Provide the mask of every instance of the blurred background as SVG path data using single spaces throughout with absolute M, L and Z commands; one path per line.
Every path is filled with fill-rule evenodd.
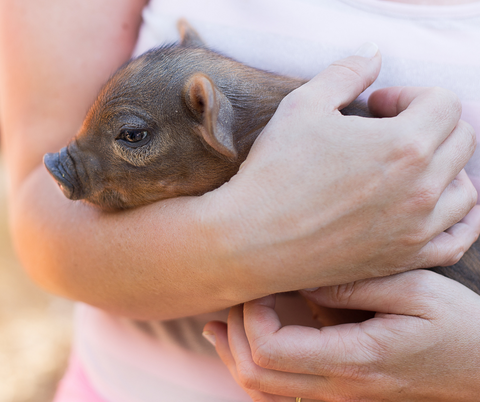
M 51 402 L 56 386 L 66 367 L 72 334 L 72 302 L 49 295 L 37 288 L 26 276 L 14 254 L 8 228 L 5 168 L 0 158 L 0 402 Z

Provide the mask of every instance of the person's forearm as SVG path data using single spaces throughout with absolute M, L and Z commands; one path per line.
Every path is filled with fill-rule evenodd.
M 72 202 L 66 199 L 43 168 L 39 168 L 32 173 L 12 199 L 11 206 L 12 226 L 17 249 L 22 262 L 34 280 L 49 291 L 121 314 L 137 318 L 165 319 L 217 310 L 251 299 L 257 294 L 254 288 L 249 286 L 247 275 L 239 275 L 228 267 L 221 244 L 215 240 L 218 236 L 203 214 L 205 199 L 196 197 L 170 200 L 163 203 L 119 213 L 104 213 L 81 202 Z

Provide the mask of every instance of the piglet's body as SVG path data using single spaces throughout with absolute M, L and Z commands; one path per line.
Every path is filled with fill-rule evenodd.
M 73 200 L 83 199 L 104 209 L 115 210 L 135 207 L 168 198 L 187 195 L 200 195 L 216 188 L 227 181 L 235 174 L 246 157 L 254 141 L 273 115 L 282 99 L 290 92 L 302 85 L 303 81 L 270 73 L 249 67 L 209 50 L 193 30 L 184 21 L 180 26 L 182 40 L 180 44 L 152 50 L 129 62 L 113 75 L 104 87 L 89 112 L 80 131 L 65 148 L 54 154 L 45 154 L 44 163 L 67 197 Z M 434 269 L 443 274 L 455 278 L 480 294 L 479 246 L 477 242 L 463 260 L 453 267 Z M 356 101 L 341 113 L 368 116 L 368 112 L 363 104 Z

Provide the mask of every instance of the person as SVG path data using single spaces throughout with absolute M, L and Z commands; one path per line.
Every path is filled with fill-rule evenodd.
M 398 24 L 431 26 L 439 21 L 392 16 L 372 0 L 312 3 L 308 1 L 239 3 L 235 1 L 181 2 L 151 1 L 143 13 L 143 24 L 137 41 L 144 0 L 61 1 L 47 0 L 41 3 L 3 1 L 0 7 L 0 88 L 3 148 L 9 173 L 12 232 L 20 258 L 31 277 L 49 291 L 79 301 L 72 361 L 55 400 L 152 401 L 165 400 L 246 401 L 252 398 L 233 378 L 200 334 L 205 323 L 227 317 L 226 308 L 272 294 L 384 276 L 416 268 L 454 263 L 479 234 L 480 224 L 475 190 L 462 169 L 474 151 L 473 128 L 460 119 L 461 105 L 449 90 L 410 88 L 378 91 L 373 105 L 382 119 L 343 117 L 337 112 L 370 85 L 380 70 L 380 54 L 370 45 L 360 48 L 360 54 L 337 62 L 300 90 L 288 97 L 253 149 L 242 169 L 230 182 L 205 196 L 174 199 L 119 213 L 104 213 L 88 205 L 67 201 L 41 164 L 43 153 L 57 151 L 74 135 L 99 88 L 112 72 L 134 53 L 172 39 L 178 17 L 186 17 L 212 47 L 251 65 L 293 75 L 312 76 L 335 60 L 354 52 L 352 45 L 370 35 L 379 43 L 386 61 L 376 85 L 395 84 L 431 85 L 432 71 L 443 71 L 446 61 L 435 54 L 426 67 L 423 53 L 404 47 L 400 64 L 391 58 L 387 35 L 379 42 L 382 27 L 369 24 L 370 20 L 392 19 Z M 476 65 L 456 43 L 448 48 L 456 55 L 452 74 L 466 81 L 452 89 L 469 102 L 463 103 L 463 117 L 474 125 L 478 94 L 469 75 Z M 477 31 L 478 4 L 434 10 L 433 16 L 462 27 L 466 47 Z M 278 295 L 286 321 L 311 322 L 308 310 L 299 296 Z M 357 18 L 365 31 L 352 33 L 351 25 Z M 477 337 L 466 336 L 465 345 L 474 350 Z M 434 363 L 445 368 L 444 356 L 436 354 Z M 466 290 L 458 286 L 453 292 L 459 301 Z M 415 49 L 434 49 L 426 39 Z M 452 354 L 459 357 L 464 349 L 453 346 Z M 426 38 L 438 44 L 438 37 L 429 33 Z M 292 387 L 296 397 L 310 397 Z M 450 81 L 436 75 L 447 88 Z M 478 306 L 478 297 L 471 297 L 471 303 Z M 470 367 L 478 363 L 472 353 Z M 472 323 L 462 322 L 464 330 Z

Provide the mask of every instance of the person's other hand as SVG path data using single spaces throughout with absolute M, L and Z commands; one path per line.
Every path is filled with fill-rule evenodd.
M 438 88 L 390 88 L 377 91 L 370 97 L 369 106 L 375 115 L 384 118 L 364 118 L 356 116 L 343 116 L 339 111 L 351 102 L 374 81 L 380 70 L 381 58 L 378 52 L 372 58 L 353 56 L 335 63 L 309 82 L 286 97 L 270 122 L 257 140 L 238 174 L 228 183 L 206 196 L 210 209 L 225 228 L 225 235 L 220 237 L 231 254 L 225 257 L 237 264 L 240 280 L 253 289 L 257 287 L 254 298 L 280 292 L 350 282 L 355 280 L 388 275 L 416 268 L 454 264 L 477 238 L 480 230 L 480 214 L 476 211 L 462 223 L 456 224 L 476 205 L 477 193 L 463 169 L 475 149 L 475 134 L 471 126 L 460 120 L 461 105 L 454 93 Z
M 236 380 L 256 402 L 292 402 L 294 397 L 302 397 L 302 402 L 313 400 L 336 402 L 357 400 L 366 401 L 397 401 L 478 402 L 480 391 L 480 297 L 456 282 L 429 271 L 417 270 L 388 277 L 360 281 L 346 285 L 321 288 L 314 292 L 302 292 L 306 297 L 318 304 L 334 308 L 364 309 L 378 312 L 374 318 L 358 324 L 346 324 L 319 329 L 297 326 L 282 327 L 274 310 L 275 296 L 270 296 L 232 308 L 228 322 L 228 340 L 226 324 L 217 322 L 208 323 L 205 329 L 207 336 L 216 338 L 216 350 Z

